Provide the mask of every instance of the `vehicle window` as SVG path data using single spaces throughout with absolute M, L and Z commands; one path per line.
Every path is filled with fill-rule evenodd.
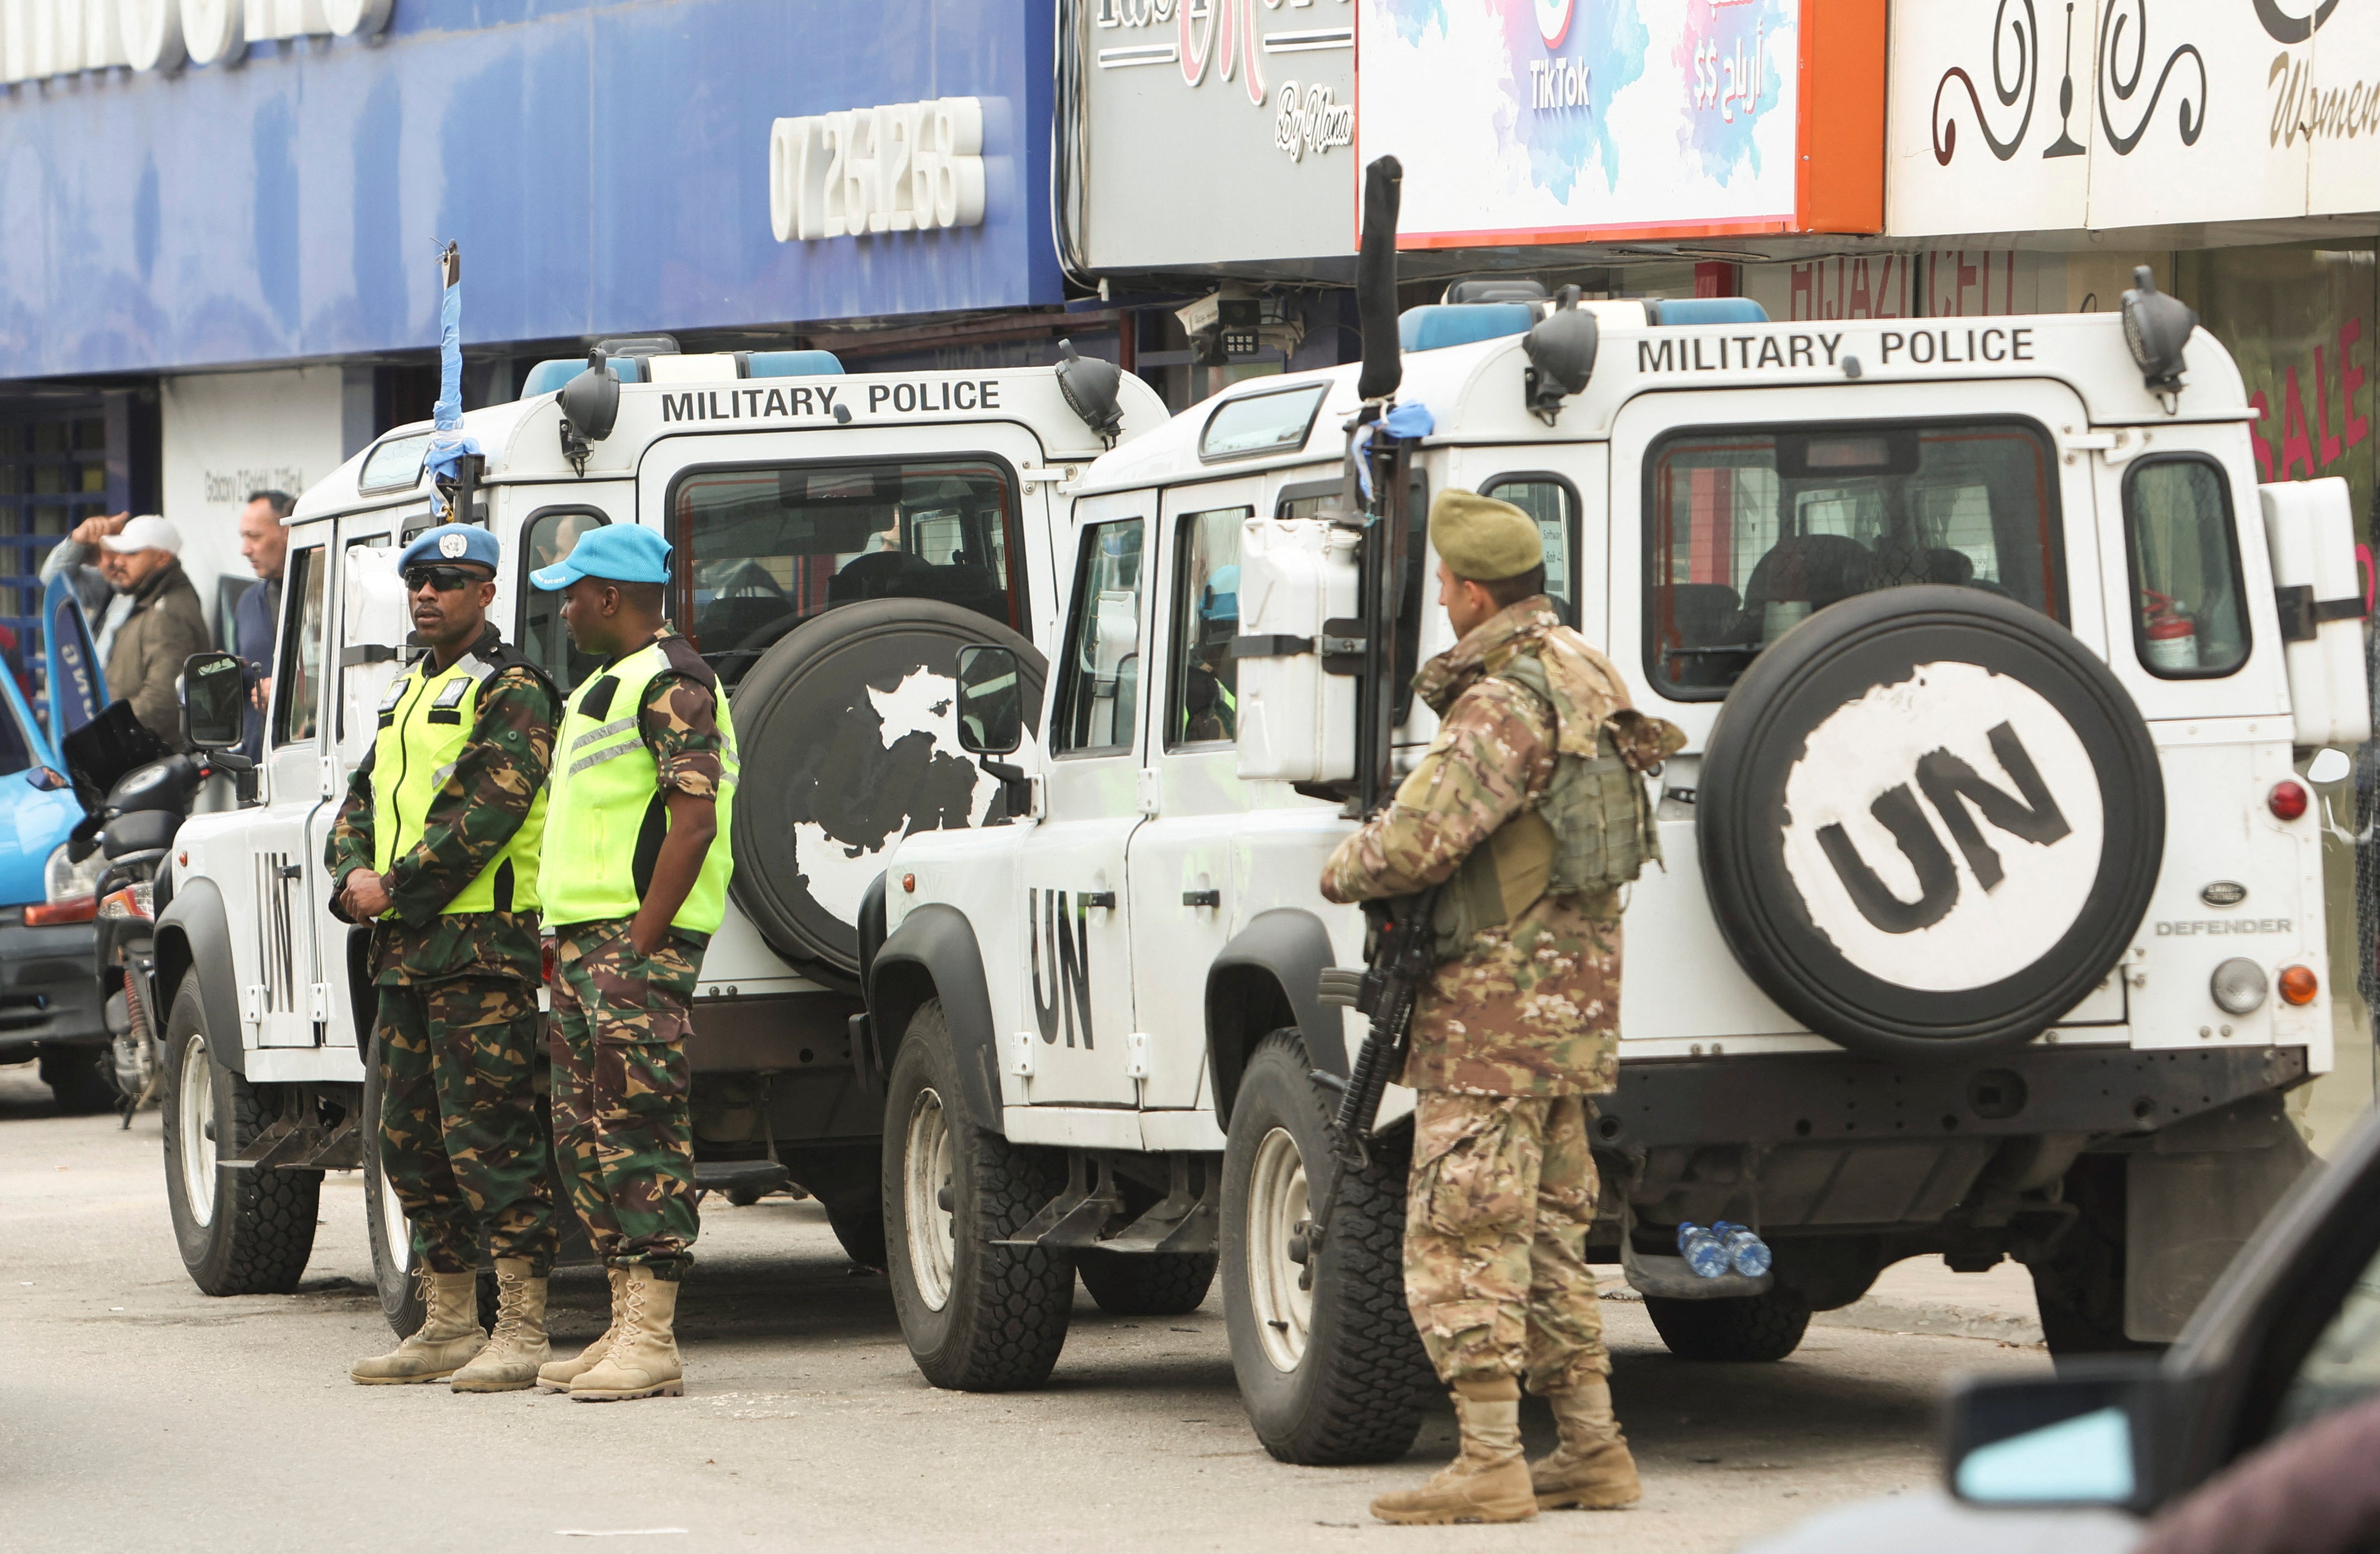
M 2380 1257 L 2362 1270 L 2290 1379 L 2269 1433 L 2276 1437 L 2318 1417 L 2360 1402 L 2380 1390 Z
M 1547 576 L 1546 590 L 1565 624 L 1575 626 L 1578 619 L 1574 573 L 1577 533 L 1580 520 L 1579 500 L 1568 481 L 1551 474 L 1500 476 L 1486 483 L 1480 493 L 1517 505 L 1536 522 L 1543 543 Z
M 1087 525 L 1077 566 L 1073 615 L 1067 628 L 1051 748 L 1057 754 L 1128 750 L 1133 746 L 1137 691 L 1143 521 L 1136 518 Z
M 30 735 L 23 725 L 13 699 L 0 695 L 0 776 L 10 775 L 29 770 L 36 763 Z
M 327 549 L 319 545 L 290 552 L 285 606 L 288 613 L 282 630 L 283 653 L 276 675 L 274 740 L 276 746 L 311 741 L 317 735 L 322 680 L 328 572 L 324 563 Z
M 1027 630 L 1012 479 L 1004 467 L 987 458 L 707 469 L 684 474 L 672 492 L 671 512 L 679 555 L 692 557 L 691 576 L 678 580 L 681 623 L 704 656 L 731 679 L 793 625 L 840 604 L 883 598 L 931 599 L 965 608 L 1020 631 Z
M 574 651 L 561 613 L 561 592 L 538 589 L 530 580 L 531 573 L 566 558 L 581 535 L 610 522 L 601 512 L 577 508 L 547 510 L 534 516 L 525 528 L 522 544 L 526 563 L 520 569 L 517 645 L 566 694 L 601 662 L 597 655 Z
M 1200 456 L 1208 461 L 1303 448 L 1329 385 L 1317 383 L 1245 395 L 1226 401 L 1211 414 L 1200 438 Z
M 2236 672 L 2248 657 L 2249 636 L 2228 485 L 2219 467 L 2205 458 L 2185 456 L 2142 459 L 2128 471 L 2123 488 L 2136 648 L 2142 662 L 2152 674 L 2168 678 L 2217 677 Z
M 1237 506 L 1184 515 L 1177 519 L 1176 596 L 1166 740 L 1168 747 L 1232 741 L 1236 732 L 1235 662 L 1230 649 L 1238 630 L 1239 557 L 1243 525 L 1254 509 Z
M 2011 598 L 2064 622 L 2052 453 L 2039 428 L 2012 421 L 1694 431 L 1670 434 L 1655 446 L 1646 461 L 1646 670 L 1657 689 L 1677 699 L 1718 699 L 1763 649 L 1815 611 L 1858 594 L 1912 583 L 1961 586 Z

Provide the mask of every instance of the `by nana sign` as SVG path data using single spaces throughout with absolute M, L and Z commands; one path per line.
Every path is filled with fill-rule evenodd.
M 2380 128 L 2380 10 L 2327 0 L 1996 0 L 1991 6 L 1904 6 L 1891 11 L 1889 231 L 1909 236 L 2022 229 L 2091 229 L 2358 212 L 2380 207 L 2380 158 L 2371 153 Z
M 982 154 L 983 108 L 978 97 L 949 98 L 775 120 L 770 139 L 770 183 L 772 228 L 779 242 L 979 225 L 985 214 L 986 185 Z
M 169 73 L 187 65 L 238 64 L 250 42 L 310 37 L 370 37 L 385 30 L 395 0 L 11 0 L 0 8 L 0 79 L 13 85 L 115 68 Z

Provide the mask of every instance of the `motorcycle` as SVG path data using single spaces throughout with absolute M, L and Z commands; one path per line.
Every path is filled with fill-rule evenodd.
M 68 840 L 69 858 L 79 863 L 96 849 L 106 860 L 96 888 L 96 972 L 105 996 L 105 1020 L 112 1036 L 110 1074 L 121 1100 L 124 1125 L 156 1097 L 164 1074 L 163 1012 L 155 1002 L 153 923 L 173 897 L 172 843 L 206 782 L 219 774 L 242 779 L 254 771 L 248 758 L 225 750 L 177 754 L 133 717 L 128 703 L 117 701 L 66 737 L 61 745 L 70 778 L 87 813 Z

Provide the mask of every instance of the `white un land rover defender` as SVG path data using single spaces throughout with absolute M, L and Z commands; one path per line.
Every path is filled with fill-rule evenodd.
M 1541 524 L 1556 603 L 1629 674 L 1638 704 L 1689 733 L 1654 795 L 1665 865 L 1633 884 L 1627 917 L 1620 1084 L 1592 1124 L 1604 1191 L 1589 1256 L 1622 1267 L 1672 1351 L 1695 1359 L 1778 1359 L 1896 1259 L 1926 1253 L 1967 1271 L 2022 1260 L 2059 1354 L 2167 1339 L 2306 1157 L 2281 1098 L 2332 1063 L 2318 817 L 2296 762 L 2370 734 L 2359 595 L 2342 484 L 2256 485 L 2240 379 L 2223 347 L 2143 275 L 2120 314 L 1778 325 L 1742 301 L 1582 303 L 1479 283 L 1403 315 L 1402 407 L 1426 407 L 1435 430 L 1351 453 L 1345 427 L 1387 408 L 1351 368 L 1245 382 L 1090 464 L 1074 496 L 1055 672 L 987 643 L 961 670 L 961 731 L 1010 792 L 995 824 L 905 837 L 862 929 L 868 1014 L 857 1062 L 887 1078 L 883 1189 L 897 1305 L 920 1368 L 947 1387 L 1037 1385 L 1062 1345 L 1076 1274 L 1109 1310 L 1187 1310 L 1221 1266 L 1233 1366 L 1257 1436 L 1278 1457 L 1313 1463 L 1392 1458 L 1409 1446 L 1431 1378 L 1403 1306 L 1399 1261 L 1407 1144 L 1389 1120 L 1309 1248 L 1332 1111 L 1365 1023 L 1325 998 L 1325 971 L 1363 964 L 1363 918 L 1318 896 L 1321 862 L 1355 821 L 1338 797 L 1367 757 L 1361 665 L 1390 599 L 1396 658 L 1372 707 L 1408 760 L 1435 725 L 1401 688 L 1418 660 L 1450 646 L 1420 532 L 1430 492 L 1466 487 L 1518 504 Z M 1750 1222 L 1776 1249 L 1770 1275 L 1697 1280 L 1673 1256 L 1679 1222 Z M 1404 590 L 1369 586 L 1405 524 Z M 1357 464 L 1398 500 L 1361 510 Z
M 1000 792 L 958 748 L 950 714 L 955 653 L 965 643 L 994 639 L 1025 654 L 1054 634 L 1062 588 L 1052 541 L 1057 480 L 1114 441 L 1162 424 L 1157 395 L 1108 364 L 1068 358 L 1057 369 L 847 375 L 820 351 L 685 356 L 659 338 L 618 343 L 607 367 L 542 363 L 517 402 L 471 412 L 465 429 L 486 452 L 449 497 L 504 546 L 493 622 L 567 691 L 591 665 L 570 650 L 554 596 L 528 581 L 589 526 L 633 522 L 660 529 L 677 549 L 671 613 L 730 687 L 746 776 L 732 840 L 738 864 L 734 904 L 706 954 L 690 1042 L 698 1184 L 743 1198 L 792 1181 L 816 1195 L 854 1257 L 883 1262 L 876 1189 L 880 1100 L 852 1064 L 848 1021 L 858 1012 L 856 907 L 889 844 L 912 825 L 965 826 L 983 820 Z M 154 1008 L 164 1013 L 166 1177 L 176 1233 L 194 1280 L 217 1294 L 291 1289 L 310 1255 L 321 1171 L 364 1166 L 380 1293 L 400 1333 L 419 1322 L 403 1214 L 378 1175 L 365 932 L 331 917 L 323 846 L 355 765 L 370 747 L 380 697 L 413 650 L 395 555 L 433 521 L 424 426 L 394 431 L 305 495 L 292 518 L 272 703 L 255 802 L 187 820 L 156 889 Z

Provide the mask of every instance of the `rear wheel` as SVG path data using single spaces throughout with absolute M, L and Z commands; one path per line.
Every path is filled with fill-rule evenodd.
M 322 1172 L 317 1170 L 229 1170 L 220 1160 L 248 1147 L 270 1122 L 268 1109 L 258 1089 L 216 1059 L 195 971 L 180 984 L 168 1018 L 164 1106 L 164 1152 L 169 1207 L 182 1259 L 198 1287 L 210 1295 L 285 1293 L 295 1288 L 310 1258 L 316 1225 Z
M 1085 1250 L 1075 1255 L 1076 1272 L 1101 1311 L 1117 1316 L 1182 1315 L 1195 1310 L 1205 1301 L 1220 1264 L 1217 1253 L 1135 1254 Z
M 1436 1381 L 1404 1302 L 1402 1251 L 1409 1136 L 1375 1140 L 1366 1170 L 1350 1172 L 1341 1191 L 1311 1289 L 1301 1288 L 1293 1245 L 1330 1160 L 1326 1111 L 1298 1033 L 1284 1029 L 1266 1038 L 1246 1066 L 1232 1111 L 1223 1166 L 1221 1249 L 1225 1315 L 1232 1361 L 1245 1406 L 1260 1441 L 1276 1459 L 1312 1465 L 1391 1461 L 1408 1451 L 1419 1428 L 1423 1401 Z
M 1812 1311 L 1799 1293 L 1779 1287 L 1756 1295 L 1711 1299 L 1680 1299 L 1646 1296 L 1647 1313 L 1670 1353 L 1681 1359 L 1702 1362 L 1774 1362 L 1791 1354 L 1803 1339 Z
M 112 1076 L 113 1058 L 110 1047 L 77 1047 L 73 1048 L 45 1048 L 39 1052 L 39 1077 L 52 1089 L 58 1112 L 67 1115 L 88 1115 L 116 1110 L 121 1103 Z
M 2125 1335 L 2127 1209 L 2127 1161 L 2121 1155 L 2087 1155 L 2078 1159 L 2064 1180 L 2063 1199 L 2076 1209 L 2076 1218 L 2030 1267 L 2046 1344 L 2055 1359 L 2154 1349 L 2160 1346 L 2131 1340 Z
M 1063 1345 L 1073 1300 L 1074 1266 L 1059 1248 L 994 1244 L 1020 1229 L 1066 1185 L 1063 1158 L 1059 1151 L 1015 1146 L 967 1119 L 942 1005 L 930 999 L 913 1016 L 888 1081 L 881 1197 L 894 1303 L 905 1341 L 923 1375 L 936 1386 L 973 1391 L 1032 1388 L 1046 1380 Z

